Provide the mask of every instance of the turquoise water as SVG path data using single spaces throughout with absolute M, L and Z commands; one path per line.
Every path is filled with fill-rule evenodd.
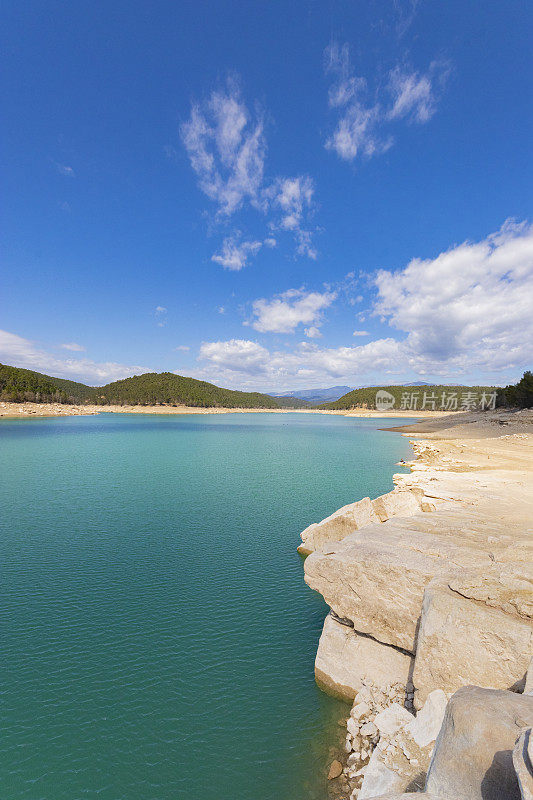
M 318 691 L 313 680 L 314 656 L 326 608 L 321 598 L 305 586 L 297 548 L 300 530 L 352 500 L 389 491 L 395 462 L 410 452 L 402 436 L 376 430 L 384 421 L 293 413 L 197 416 L 109 415 L 0 422 L 2 590 L 2 735 L 0 744 L 1 796 L 7 800 L 181 800 L 322 800 L 329 745 L 345 707 Z

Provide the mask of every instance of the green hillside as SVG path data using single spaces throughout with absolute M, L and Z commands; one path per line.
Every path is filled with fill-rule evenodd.
M 58 402 L 62 403 L 94 401 L 94 389 L 83 384 L 59 378 L 49 376 L 36 372 L 20 368 L 0 364 L 0 400 L 20 402 L 24 401 L 33 402 Z
M 150 373 L 114 382 L 101 387 L 94 387 L 20 368 L 0 364 L 0 399 L 6 401 L 81 403 L 132 405 L 149 405 L 153 404 L 184 405 L 199 407 L 256 408 L 280 408 L 279 404 L 269 395 L 223 389 L 209 383 L 169 373 Z
M 209 383 L 167 372 L 161 373 L 148 373 L 108 384 L 96 390 L 98 403 L 151 405 L 157 403 L 172 405 L 185 405 L 197 407 L 257 408 L 279 408 L 278 403 L 270 396 L 259 393 L 250 393 L 220 388 Z
M 497 392 L 497 387 L 477 386 L 470 387 L 462 386 L 430 385 L 432 386 L 394 386 L 372 387 L 357 389 L 347 393 L 337 401 L 321 405 L 322 409 L 348 410 L 354 408 L 376 409 L 376 396 L 379 390 L 384 391 L 393 396 L 395 400 L 393 410 L 420 410 L 424 408 L 428 410 L 472 410 L 479 407 L 485 394 L 485 404 L 489 405 L 491 400 L 490 396 Z
M 273 398 L 279 407 L 287 409 L 293 409 L 295 410 L 316 407 L 316 403 L 314 404 L 308 401 L 299 398 L 289 397 L 276 397 Z

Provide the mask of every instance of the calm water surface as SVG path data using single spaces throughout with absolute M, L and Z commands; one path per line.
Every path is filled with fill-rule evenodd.
M 399 435 L 376 430 L 384 421 L 293 413 L 288 415 L 153 416 L 127 415 L 0 421 L 0 527 L 2 554 L 2 677 L 1 798 L 20 800 L 322 800 L 329 744 L 345 707 L 321 693 L 314 685 L 313 662 L 326 608 L 321 598 L 305 586 L 297 548 L 300 530 L 352 500 L 389 491 L 395 461 L 410 454 L 407 440 Z

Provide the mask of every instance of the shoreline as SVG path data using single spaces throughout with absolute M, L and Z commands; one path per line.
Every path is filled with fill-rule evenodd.
M 533 492 L 533 410 L 457 414 L 384 429 L 409 437 L 414 453 L 409 473 L 394 474 L 394 490 L 378 498 L 358 500 L 302 531 L 299 552 L 304 555 L 305 580 L 331 607 L 319 641 L 314 676 L 321 689 L 354 704 L 345 726 L 346 748 L 338 753 L 327 784 L 329 798 L 398 794 L 409 786 L 423 788 L 435 740 L 451 698 L 469 684 L 516 698 L 523 689 L 533 650 Z M 420 748 L 405 732 L 433 715 L 435 735 Z M 395 715 L 403 735 L 383 733 L 379 727 L 380 714 Z M 470 715 L 475 725 L 476 709 Z
M 185 406 L 127 406 L 111 405 L 107 406 L 72 404 L 46 403 L 16 403 L 4 401 L 0 403 L 0 418 L 14 419 L 48 417 L 83 416 L 105 413 L 169 415 L 198 414 L 261 413 L 274 413 L 279 414 L 296 413 L 334 415 L 339 415 L 360 418 L 399 419 L 408 419 L 431 418 L 449 416 L 448 412 L 424 410 L 416 412 L 408 411 L 377 411 L 370 409 L 335 410 L 312 408 L 293 409 L 289 408 L 270 409 L 266 408 L 204 408 Z M 465 412 L 455 412 L 460 415 Z

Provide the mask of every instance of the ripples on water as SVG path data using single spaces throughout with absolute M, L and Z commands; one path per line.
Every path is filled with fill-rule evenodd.
M 83 798 L 121 800 L 323 800 L 328 747 L 346 707 L 318 692 L 313 679 L 313 663 L 326 606 L 303 582 L 301 558 L 296 553 L 299 530 L 352 500 L 390 490 L 394 462 L 408 454 L 408 442 L 398 435 L 376 431 L 381 421 L 306 415 L 237 414 L 211 417 L 108 416 L 0 421 L 3 654 L 1 767 L 5 800 L 75 800 Z

